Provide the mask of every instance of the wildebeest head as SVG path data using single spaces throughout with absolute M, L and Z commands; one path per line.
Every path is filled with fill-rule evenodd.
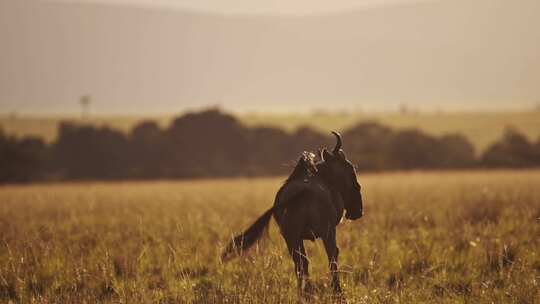
M 345 218 L 353 220 L 360 218 L 363 214 L 363 205 L 361 191 L 361 187 L 357 180 L 356 171 L 354 166 L 347 158 L 342 148 L 342 140 L 340 134 L 333 131 L 332 133 L 336 136 L 337 142 L 332 152 L 323 149 L 321 154 L 327 166 L 332 183 L 337 189 L 343 197 L 344 203 L 344 207 L 346 211 Z

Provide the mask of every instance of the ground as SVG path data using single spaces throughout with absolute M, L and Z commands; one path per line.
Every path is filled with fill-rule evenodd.
M 257 178 L 220 180 L 91 183 L 66 183 L 0 187 L 0 302 L 5 303 L 215 303 L 290 303 L 298 300 L 292 264 L 275 223 L 271 223 L 269 234 L 259 245 L 244 256 L 224 264 L 219 261 L 220 252 L 233 235 L 247 227 L 272 204 L 274 194 L 284 178 Z M 350 303 L 540 303 L 540 171 L 474 171 L 470 172 L 420 172 L 361 175 L 359 180 L 363 187 L 365 217 L 357 221 L 344 223 L 338 227 L 338 243 L 341 250 L 340 267 L 344 292 Z M 313 302 L 331 302 L 327 264 L 321 241 L 307 244 L 312 277 L 318 289 Z

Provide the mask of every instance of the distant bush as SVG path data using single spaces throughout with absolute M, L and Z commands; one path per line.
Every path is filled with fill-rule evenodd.
M 370 170 L 381 170 L 388 169 L 393 166 L 390 163 L 390 157 L 388 151 L 390 144 L 395 133 L 392 129 L 386 127 L 374 122 L 368 122 L 359 124 L 347 130 L 343 134 L 343 136 L 346 141 L 347 156 L 356 164 L 359 170 L 367 171 Z
M 444 136 L 440 138 L 434 137 L 413 129 L 400 131 L 396 131 L 376 123 L 363 123 L 345 131 L 344 136 L 347 141 L 347 150 L 354 162 L 358 164 L 359 169 L 364 170 L 407 169 L 452 168 L 465 168 L 474 165 L 475 161 L 474 149 L 471 143 L 463 136 L 454 134 Z
M 295 159 L 296 155 L 291 155 L 290 142 L 292 141 L 290 135 L 281 129 L 268 127 L 256 127 L 249 130 L 247 135 L 248 147 L 246 147 L 249 151 L 246 161 L 246 170 L 249 175 L 270 175 L 281 174 L 285 173 L 284 166 L 290 159 Z
M 28 182 L 43 179 L 45 172 L 45 167 L 47 163 L 48 153 L 48 149 L 43 140 L 33 137 L 27 137 L 22 139 L 18 139 L 12 136 L 7 136 L 0 128 L 0 182 Z
M 458 134 L 451 134 L 443 136 L 439 140 L 440 144 L 439 149 L 440 165 L 444 168 L 467 168 L 475 165 L 476 161 L 474 147 L 465 136 Z
M 175 119 L 167 128 L 161 128 L 153 121 L 144 121 L 138 124 L 127 134 L 105 127 L 95 127 L 66 122 L 60 123 L 58 139 L 49 147 L 40 139 L 31 137 L 20 139 L 8 136 L 0 131 L 0 182 L 23 182 L 54 179 L 70 180 L 185 178 L 276 175 L 288 172 L 292 163 L 303 150 L 315 151 L 321 147 L 333 145 L 333 137 L 303 126 L 291 134 L 274 127 L 257 127 L 249 128 L 241 124 L 238 119 L 217 109 L 209 109 L 195 113 L 188 113 Z M 540 138 L 535 144 L 513 129 L 508 129 L 500 140 L 488 148 L 481 156 L 477 158 L 472 144 L 463 135 L 453 134 L 436 137 L 414 129 L 395 130 L 374 122 L 363 122 L 343 131 L 345 151 L 360 171 L 468 168 L 479 166 L 488 167 L 528 168 L 540 165 Z
M 540 138 L 535 145 L 531 144 L 527 138 L 512 128 L 506 129 L 502 139 L 490 146 L 483 155 L 481 161 L 482 165 L 486 167 L 504 167 L 523 168 L 536 166 L 540 166 Z
M 168 140 L 155 122 L 148 121 L 144 121 L 134 127 L 128 136 L 129 143 L 129 155 L 127 155 L 130 166 L 129 175 L 135 178 L 156 178 L 168 176 L 168 161 L 165 156 L 168 149 Z
M 440 167 L 440 159 L 437 153 L 441 148 L 438 141 L 435 137 L 429 136 L 418 130 L 405 130 L 397 133 L 392 139 L 389 146 L 389 150 L 390 160 L 396 164 L 397 168 L 404 169 L 413 169 L 417 168 L 421 169 L 432 168 L 436 168 Z
M 247 139 L 248 131 L 237 119 L 230 115 L 221 113 L 217 108 L 197 113 L 189 113 L 174 120 L 172 124 L 165 132 L 168 145 L 167 153 L 164 157 L 170 162 L 172 177 L 193 177 L 238 175 L 247 158 L 249 151 Z
M 97 128 L 89 126 L 78 126 L 72 123 L 64 122 L 59 127 L 59 135 L 57 141 L 53 144 L 54 162 L 55 167 L 59 170 L 65 179 L 116 179 L 128 177 L 129 167 L 129 160 L 131 153 L 126 136 L 121 132 L 112 130 L 106 127 L 101 128 Z

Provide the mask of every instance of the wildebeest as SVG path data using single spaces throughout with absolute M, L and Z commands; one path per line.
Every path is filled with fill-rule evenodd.
M 240 253 L 253 245 L 261 236 L 273 215 L 278 224 L 281 232 L 285 240 L 290 254 L 293 260 L 299 290 L 303 292 L 309 292 L 312 288 L 309 281 L 308 262 L 303 241 L 308 240 L 322 239 L 328 257 L 331 276 L 331 285 L 335 293 L 341 294 L 341 289 L 337 271 L 339 250 L 336 244 L 336 227 L 340 222 L 345 210 L 345 218 L 353 220 L 360 218 L 363 214 L 363 206 L 361 192 L 361 187 L 357 181 L 355 169 L 351 162 L 347 159 L 342 149 L 342 138 L 337 132 L 331 132 L 336 136 L 337 142 L 332 152 L 323 149 L 320 153 L 321 161 L 315 162 L 313 154 L 309 153 L 304 153 L 291 174 L 277 193 L 273 207 L 268 210 L 260 217 L 244 232 L 236 236 L 225 249 L 221 259 L 226 260 L 234 253 Z

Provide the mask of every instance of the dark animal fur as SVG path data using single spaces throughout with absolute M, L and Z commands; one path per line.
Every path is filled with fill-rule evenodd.
M 341 138 L 339 134 L 333 132 L 337 139 L 337 143 L 332 153 L 322 149 L 320 162 L 315 163 L 315 154 L 304 152 L 300 158 L 291 174 L 277 193 L 273 207 L 269 209 L 260 217 L 244 232 L 235 237 L 225 249 L 222 255 L 222 260 L 227 260 L 235 253 L 240 253 L 250 248 L 262 235 L 272 216 L 276 219 L 294 262 L 299 288 L 303 290 L 308 290 L 310 285 L 308 278 L 308 262 L 305 251 L 303 240 L 314 240 L 318 238 L 322 239 L 328 256 L 332 278 L 332 285 L 335 292 L 341 292 L 337 271 L 337 263 L 339 251 L 336 245 L 336 227 L 342 218 L 344 210 L 346 218 L 355 219 L 360 218 L 363 214 L 362 199 L 354 168 L 341 149 Z

